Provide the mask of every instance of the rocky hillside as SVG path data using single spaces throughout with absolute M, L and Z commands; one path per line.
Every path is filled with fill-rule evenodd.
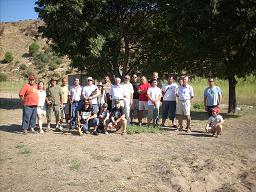
M 27 20 L 25 21 L 0 23 L 0 67 L 1 73 L 8 74 L 8 79 L 15 80 L 19 80 L 25 77 L 28 73 L 33 73 L 37 74 L 41 78 L 46 78 L 54 73 L 61 76 L 68 73 L 73 72 L 68 68 L 70 61 L 66 58 L 57 56 L 52 52 L 47 43 L 47 39 L 43 39 L 37 30 L 39 26 L 44 24 L 43 21 L 37 20 Z M 29 52 L 29 46 L 34 42 L 39 45 L 39 49 L 36 54 L 32 56 Z M 7 52 L 11 52 L 13 56 L 13 60 L 9 62 L 4 61 L 5 53 Z

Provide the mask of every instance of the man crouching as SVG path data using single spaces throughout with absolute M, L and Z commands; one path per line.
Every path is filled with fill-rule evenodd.
M 115 100 L 114 107 L 111 112 L 110 118 L 111 122 L 108 125 L 108 130 L 112 131 L 116 131 L 116 133 L 118 133 L 125 134 L 127 130 L 126 131 L 127 121 L 125 117 L 124 109 L 121 105 L 119 100 Z
M 212 133 L 214 137 L 215 136 L 215 134 L 217 138 L 218 136 L 222 134 L 221 133 L 223 128 L 223 126 L 222 126 L 224 122 L 223 118 L 220 114 L 219 116 L 220 110 L 220 108 L 216 107 L 215 106 L 212 110 L 212 116 L 209 117 L 208 122 L 205 128 L 205 131 L 208 133 Z
M 90 127 L 93 127 L 93 135 L 98 135 L 97 128 L 99 124 L 99 120 L 96 113 L 94 113 L 93 109 L 89 100 L 85 100 L 85 102 L 82 108 L 79 112 L 78 118 L 78 127 L 79 135 L 83 135 L 83 132 L 87 134 L 89 133 Z

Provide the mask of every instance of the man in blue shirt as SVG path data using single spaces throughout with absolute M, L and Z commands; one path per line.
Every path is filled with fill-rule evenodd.
M 219 107 L 221 102 L 222 96 L 222 92 L 220 88 L 221 87 L 216 86 L 214 80 L 214 78 L 208 78 L 209 86 L 204 91 L 204 101 L 205 109 L 208 113 L 209 118 L 210 117 L 212 113 L 212 109 L 215 107 Z

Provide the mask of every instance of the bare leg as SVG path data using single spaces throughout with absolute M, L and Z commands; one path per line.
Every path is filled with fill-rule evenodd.
M 191 120 L 190 116 L 186 116 L 187 124 L 186 129 L 190 129 L 191 131 L 190 124 Z
M 182 129 L 182 115 L 177 115 L 178 117 L 179 128 Z
M 162 119 L 162 126 L 165 126 L 166 119 Z

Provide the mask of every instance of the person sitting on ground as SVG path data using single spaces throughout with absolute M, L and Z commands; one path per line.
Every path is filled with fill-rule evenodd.
M 110 112 L 108 110 L 108 105 L 107 103 L 103 103 L 101 107 L 101 109 L 99 113 L 98 114 L 99 121 L 98 132 L 102 132 L 106 134 L 108 134 L 107 129 L 108 124 L 109 122 Z
M 205 128 L 205 130 L 207 133 L 211 133 L 217 137 L 222 134 L 221 133 L 223 128 L 223 126 L 222 126 L 224 122 L 223 117 L 219 114 L 220 112 L 220 108 L 216 107 L 215 106 L 212 110 L 212 116 L 209 117 L 208 122 Z
M 99 121 L 97 117 L 97 114 L 95 114 L 92 106 L 90 101 L 89 100 L 85 100 L 82 108 L 79 112 L 78 127 L 79 135 L 83 135 L 83 132 L 87 134 L 89 134 L 90 127 L 93 127 L 93 135 L 98 135 L 97 129 L 99 124 Z
M 111 112 L 110 118 L 111 122 L 108 125 L 108 130 L 119 132 L 122 134 L 126 133 L 126 129 L 127 121 L 125 117 L 124 109 L 121 105 L 119 100 L 115 100 L 115 104 L 114 107 Z

